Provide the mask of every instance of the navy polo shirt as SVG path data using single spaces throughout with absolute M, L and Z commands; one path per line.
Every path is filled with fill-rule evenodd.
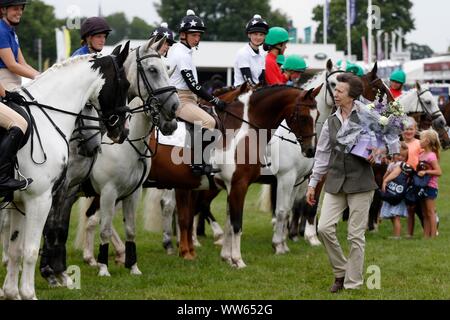
M 78 56 L 81 55 L 90 54 L 90 53 L 89 49 L 87 45 L 84 46 L 76 50 L 72 55 L 72 57 Z
M 3 19 L 0 19 L 0 49 L 11 48 L 12 51 L 15 58 L 16 62 L 18 62 L 18 55 L 20 46 L 18 37 L 17 36 L 13 27 L 9 26 Z M 7 68 L 3 61 L 0 58 L 0 68 L 2 69 Z

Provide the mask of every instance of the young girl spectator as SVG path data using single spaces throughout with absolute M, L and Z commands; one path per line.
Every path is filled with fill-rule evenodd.
M 421 203 L 424 221 L 424 238 L 433 238 L 436 236 L 437 226 L 435 207 L 435 199 L 437 198 L 438 190 L 438 178 L 442 173 L 439 163 L 440 151 L 441 146 L 438 135 L 432 128 L 421 132 L 420 137 L 420 145 L 423 151 L 420 155 L 419 160 L 427 163 L 430 169 L 426 170 L 422 170 L 417 173 L 421 178 L 426 174 L 432 176 L 425 190 L 425 197 L 421 199 Z
M 419 157 L 421 150 L 420 142 L 415 137 L 417 133 L 417 125 L 415 119 L 410 116 L 408 125 L 402 134 L 403 141 L 405 142 L 408 147 L 408 158 L 407 162 L 415 171 L 419 162 Z M 408 204 L 408 230 L 407 237 L 411 238 L 413 237 L 415 222 L 415 204 Z
M 393 226 L 393 235 L 390 239 L 401 239 L 401 224 L 400 217 L 408 217 L 408 212 L 407 207 L 403 199 L 399 204 L 393 205 L 386 201 L 383 201 L 381 212 L 381 218 L 386 219 L 391 219 Z M 406 162 L 408 159 L 408 147 L 405 142 L 401 142 L 400 153 L 395 155 L 393 161 L 389 165 L 386 173 L 383 179 L 382 190 L 384 192 L 386 192 L 386 188 L 388 184 L 399 176 L 402 172 L 403 168 L 405 168 Z

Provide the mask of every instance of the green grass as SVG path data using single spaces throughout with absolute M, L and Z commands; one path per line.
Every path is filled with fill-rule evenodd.
M 441 164 L 444 174 L 440 181 L 440 187 L 437 205 L 440 219 L 440 235 L 434 240 L 422 240 L 420 224 L 417 220 L 414 240 L 388 240 L 393 230 L 390 221 L 383 221 L 377 233 L 367 233 L 365 268 L 371 265 L 379 265 L 381 272 L 381 290 L 369 290 L 365 285 L 362 290 L 346 292 L 336 295 L 329 294 L 328 290 L 333 280 L 333 275 L 323 246 L 314 248 L 304 242 L 290 243 L 291 252 L 283 256 L 275 256 L 271 247 L 272 230 L 270 214 L 259 212 L 255 206 L 259 185 L 252 186 L 247 197 L 244 218 L 244 232 L 242 238 L 242 256 L 248 267 L 238 271 L 220 260 L 220 247 L 214 246 L 209 227 L 207 227 L 208 238 L 199 238 L 203 246 L 197 250 L 198 257 L 196 261 L 185 261 L 176 256 L 166 256 L 161 245 L 161 235 L 145 232 L 139 222 L 137 235 L 138 263 L 143 275 L 139 277 L 129 275 L 128 270 L 115 265 L 111 255 L 109 268 L 112 278 L 99 278 L 96 270 L 83 264 L 81 252 L 72 248 L 77 221 L 77 210 L 74 209 L 68 249 L 68 264 L 81 267 L 81 289 L 50 288 L 36 271 L 36 288 L 39 299 L 184 299 L 283 299 L 287 300 L 316 299 L 450 299 L 450 252 L 449 248 L 450 222 L 450 180 L 450 152 L 442 155 Z M 213 210 L 220 224 L 224 225 L 225 196 L 223 192 L 213 203 Z M 338 228 L 340 241 L 347 252 L 346 223 L 340 223 Z M 117 217 L 115 223 L 123 235 L 122 219 Z M 0 268 L 0 279 L 4 279 L 5 268 Z M 403 235 L 406 231 L 406 220 L 403 220 Z

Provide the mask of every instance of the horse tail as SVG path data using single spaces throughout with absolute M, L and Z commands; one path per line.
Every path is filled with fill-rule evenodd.
M 265 212 L 271 212 L 272 210 L 271 191 L 271 185 L 268 185 L 264 184 L 261 189 L 259 195 L 257 202 L 258 208 L 260 211 Z
M 86 232 L 86 228 L 87 220 L 88 218 L 86 214 L 89 209 L 90 209 L 91 205 L 94 200 L 94 197 L 88 198 L 81 197 L 79 201 L 79 218 L 78 223 L 77 232 L 74 244 L 75 249 L 77 249 L 81 250 L 84 248 L 84 244 Z
M 163 228 L 162 227 L 162 212 L 161 203 L 164 190 L 153 188 L 148 188 L 144 197 L 144 208 L 143 212 L 144 224 L 144 230 L 152 232 L 162 232 Z

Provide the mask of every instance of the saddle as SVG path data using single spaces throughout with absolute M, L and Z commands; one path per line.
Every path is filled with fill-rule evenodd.
M 199 104 L 199 107 L 206 112 L 211 116 L 214 118 L 216 125 L 215 129 L 219 130 L 223 135 L 225 133 L 225 129 L 223 124 L 221 120 L 215 112 L 213 108 L 209 106 Z

